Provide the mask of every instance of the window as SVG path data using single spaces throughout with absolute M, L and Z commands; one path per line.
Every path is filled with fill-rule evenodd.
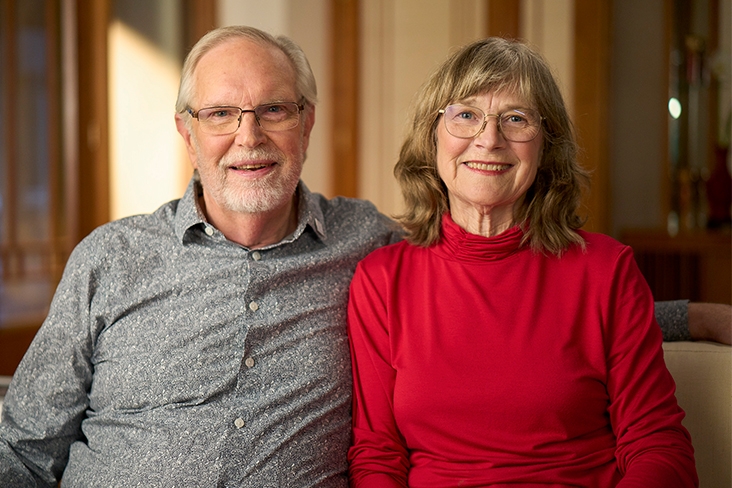
M 0 329 L 40 326 L 68 254 L 61 144 L 61 102 L 59 25 L 60 17 L 57 2 L 38 0 L 0 0 L 0 110 L 0 189 Z

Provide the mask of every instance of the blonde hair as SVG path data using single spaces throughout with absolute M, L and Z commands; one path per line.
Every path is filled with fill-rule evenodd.
M 398 219 L 407 231 L 407 239 L 414 244 L 428 246 L 439 240 L 442 215 L 449 210 L 447 190 L 437 171 L 435 130 L 440 117 L 438 111 L 450 104 L 485 92 L 505 92 L 517 94 L 529 103 L 541 114 L 544 141 L 536 177 L 514 219 L 525 229 L 524 241 L 534 250 L 559 255 L 572 244 L 584 245 L 584 241 L 576 231 L 584 222 L 577 214 L 583 186 L 590 181 L 587 172 L 581 168 L 577 160 L 577 146 L 573 128 L 560 91 L 548 65 L 540 55 L 521 42 L 497 38 L 488 38 L 471 43 L 451 55 L 428 79 L 416 95 L 412 121 L 403 145 L 394 172 L 404 197 L 406 210 Z
M 198 62 L 207 52 L 229 40 L 243 38 L 274 47 L 281 50 L 291 62 L 296 74 L 296 89 L 309 106 L 314 106 L 317 102 L 317 88 L 315 79 L 305 53 L 293 40 L 285 36 L 273 36 L 257 28 L 246 26 L 228 26 L 212 30 L 205 35 L 195 44 L 186 57 L 183 67 L 176 105 L 176 111 L 182 113 L 187 109 L 194 96 L 195 88 L 193 75 Z

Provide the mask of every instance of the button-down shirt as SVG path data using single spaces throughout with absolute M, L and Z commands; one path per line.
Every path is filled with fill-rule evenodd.
M 24 487 L 44 483 L 52 487 L 63 473 L 63 487 L 145 486 L 178 487 L 346 487 L 346 454 L 350 440 L 351 373 L 345 323 L 348 288 L 356 263 L 370 251 L 400 238 L 396 225 L 367 202 L 342 198 L 328 200 L 299 184 L 298 228 L 279 244 L 252 251 L 230 241 L 206 221 L 195 201 L 201 187 L 192 181 L 182 199 L 168 203 L 150 215 L 137 216 L 106 224 L 92 233 L 72 252 L 47 318 L 15 374 L 5 402 L 0 428 L 0 486 Z

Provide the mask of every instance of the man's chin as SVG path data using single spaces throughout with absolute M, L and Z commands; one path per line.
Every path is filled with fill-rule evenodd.
M 291 201 L 294 195 L 294 190 L 291 192 L 286 192 L 282 189 L 276 190 L 269 189 L 267 190 L 251 190 L 244 192 L 226 192 L 224 199 L 226 207 L 231 211 L 239 213 L 248 213 L 252 214 L 269 212 L 285 206 Z

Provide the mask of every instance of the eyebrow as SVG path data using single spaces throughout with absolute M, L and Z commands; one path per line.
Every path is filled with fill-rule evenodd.
M 204 104 L 203 107 L 208 108 L 226 107 L 239 108 L 243 108 L 236 104 L 224 103 L 214 103 L 212 104 Z M 252 109 L 260 106 L 276 104 L 283 103 L 298 103 L 297 101 L 287 100 L 276 100 L 263 102 L 253 106 Z
M 523 110 L 531 110 L 536 111 L 537 109 L 533 108 L 529 105 L 517 102 L 505 106 L 497 113 L 503 113 L 507 111 L 514 110 L 520 111 Z M 467 98 L 469 99 L 457 100 L 451 104 L 458 104 L 472 106 L 480 109 L 486 112 L 483 108 L 477 106 L 475 98 Z
M 263 101 L 252 107 L 253 108 L 258 106 L 265 105 L 281 103 L 300 103 L 300 100 L 281 97 L 269 99 L 267 101 Z M 243 108 L 236 104 L 224 102 L 220 101 L 203 103 L 200 107 L 205 108 L 226 107 Z

